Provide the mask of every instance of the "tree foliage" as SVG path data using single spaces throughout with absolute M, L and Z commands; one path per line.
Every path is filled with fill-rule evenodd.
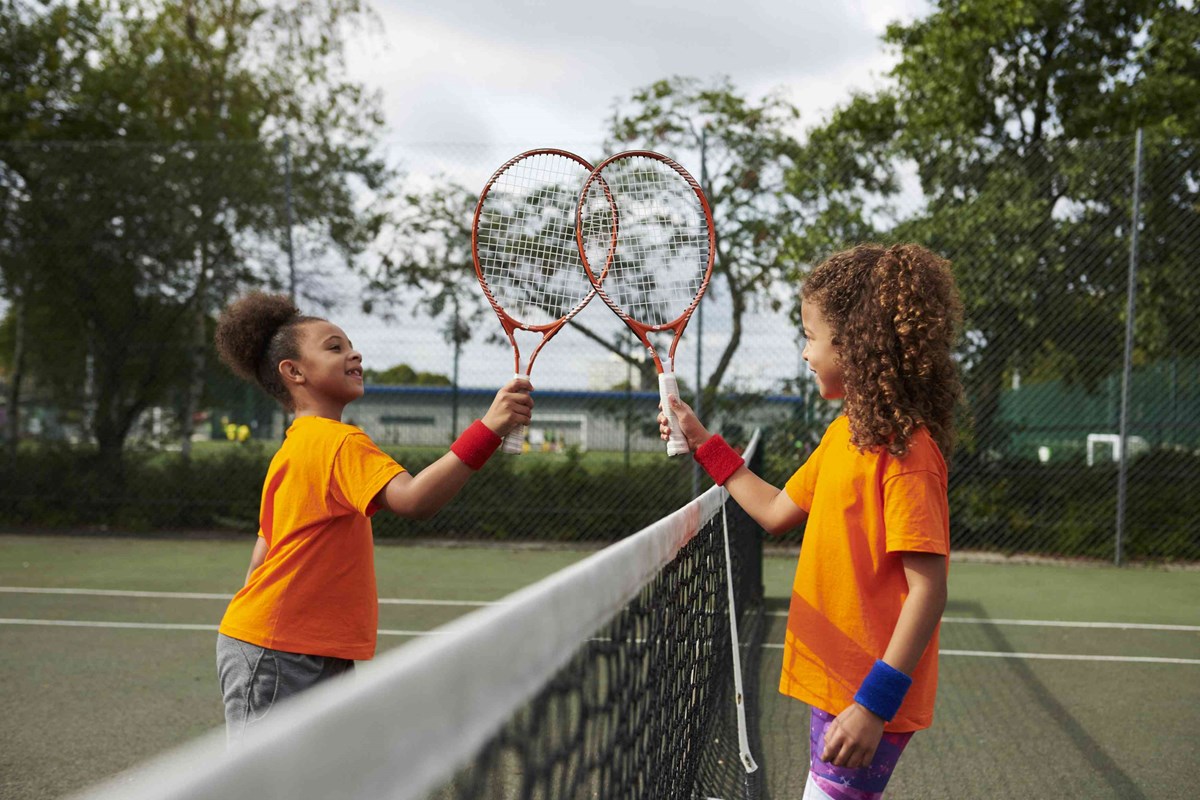
M 379 190 L 390 173 L 371 152 L 381 121 L 375 100 L 346 77 L 343 55 L 346 27 L 361 22 L 368 12 L 359 0 L 240 1 L 167 3 L 160 0 L 5 2 L 0 61 L 0 159 L 2 290 L 21 320 L 24 369 L 61 409 L 75 409 L 103 453 L 117 453 L 138 416 L 149 405 L 175 403 L 201 382 L 207 319 L 245 285 L 288 286 L 288 217 L 296 219 L 297 255 L 310 265 L 333 255 L 344 260 L 361 251 L 379 230 L 379 217 L 360 209 L 360 189 Z
M 1197 138 L 1200 134 L 1200 30 L 1196 8 L 1168 0 L 1100 4 L 1071 0 L 941 0 L 927 18 L 889 27 L 884 39 L 900 57 L 884 89 L 854 99 L 811 135 L 800 162 L 828 163 L 822 156 L 832 142 L 843 142 L 842 172 L 872 178 L 863 182 L 883 208 L 898 195 L 902 167 L 914 171 L 924 204 L 916 213 L 874 214 L 863 228 L 879 238 L 920 241 L 953 259 L 967 311 L 968 349 L 965 355 L 977 439 L 985 449 L 996 442 L 999 391 L 1015 368 L 1092 385 L 1119 366 L 1129 258 L 1135 130 L 1145 129 L 1144 222 L 1137 326 L 1140 356 L 1195 349 L 1198 338 L 1179 310 L 1184 297 L 1189 316 L 1197 298 L 1193 281 L 1185 280 L 1189 249 L 1167 232 L 1197 231 Z M 839 196 L 805 173 L 793 177 L 795 185 L 823 194 L 832 207 Z M 812 253 L 811 240 L 794 243 L 797 252 Z M 829 249 L 854 242 L 850 236 Z
M 365 370 L 364 376 L 368 383 L 382 385 L 451 386 L 452 382 L 446 375 L 425 371 L 418 371 L 406 364 L 399 364 L 380 371 L 369 369 Z
M 746 317 L 761 303 L 777 303 L 770 291 L 786 273 L 785 234 L 796 221 L 783 202 L 785 168 L 797 145 L 791 133 L 799 112 L 778 93 L 755 100 L 745 98 L 727 78 L 705 82 L 695 78 L 675 77 L 647 85 L 616 105 L 609 135 L 616 146 L 663 149 L 683 163 L 693 158 L 700 168 L 699 180 L 711 206 L 718 239 L 710 294 L 727 291 L 731 306 L 731 336 L 706 380 L 705 391 L 710 397 L 720 385 L 742 341 Z
M 446 319 L 442 332 L 447 342 L 460 346 L 470 340 L 472 331 L 494 313 L 477 287 L 472 253 L 471 226 L 477 200 L 474 193 L 444 176 L 427 188 L 406 193 L 393 209 L 380 241 L 381 258 L 363 265 L 362 271 L 368 280 L 366 309 L 391 315 L 402 309 L 418 309 L 436 319 Z

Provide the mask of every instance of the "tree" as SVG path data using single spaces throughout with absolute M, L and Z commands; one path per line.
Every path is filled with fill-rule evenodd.
M 452 316 L 443 329 L 446 340 L 457 348 L 470 339 L 471 326 L 492 313 L 476 286 L 471 244 L 471 225 L 476 199 L 473 193 L 448 179 L 440 178 L 428 189 L 405 194 L 393 212 L 380 240 L 381 258 L 360 264 L 359 272 L 367 279 L 367 297 L 363 310 L 390 315 L 403 308 L 414 306 L 435 319 L 450 311 Z
M 436 373 L 423 371 L 419 372 L 406 364 L 400 364 L 381 371 L 367 369 L 364 374 L 369 383 L 385 385 L 451 386 L 451 381 L 447 376 Z
M 387 317 L 393 316 L 402 304 L 415 303 L 415 307 L 435 319 L 444 318 L 442 334 L 453 349 L 452 369 L 451 430 L 458 430 L 459 398 L 459 366 L 462 349 L 482 319 L 493 313 L 476 289 L 471 243 L 471 225 L 476 199 L 472 192 L 446 179 L 440 179 L 428 190 L 405 193 L 380 239 L 382 258 L 359 265 L 367 282 L 366 312 L 380 311 Z
M 786 273 L 781 229 L 791 219 L 782 203 L 784 164 L 797 145 L 787 132 L 798 112 L 779 97 L 770 96 L 754 103 L 739 96 L 727 79 L 705 85 L 693 78 L 672 78 L 641 90 L 615 108 L 607 147 L 630 146 L 661 147 L 675 154 L 695 153 L 701 165 L 700 180 L 714 212 L 718 242 L 714 273 L 717 283 L 729 290 L 733 308 L 731 339 L 708 377 L 706 391 L 714 394 L 740 345 L 745 317 L 757 302 L 775 302 L 766 293 L 775 281 Z M 389 231 L 383 260 L 365 269 L 371 291 L 368 308 L 387 310 L 402 287 L 418 291 L 417 305 L 435 317 L 455 307 L 462 343 L 469 335 L 467 324 L 492 314 L 479 292 L 462 290 L 473 282 L 470 224 L 476 203 L 474 193 L 447 182 L 439 182 L 432 190 L 406 195 Z M 630 357 L 624 333 L 612 341 L 574 319 L 571 327 L 630 363 L 643 374 L 643 385 L 655 383 L 653 363 Z M 710 295 L 721 290 L 710 284 Z
M 1128 257 L 1133 131 L 1144 127 L 1154 148 L 1166 148 L 1165 137 L 1196 136 L 1200 112 L 1200 31 L 1196 9 L 1165 0 L 1096 5 L 1078 0 L 940 0 L 930 16 L 907 25 L 891 25 L 884 38 L 900 55 L 887 86 L 874 94 L 857 97 L 810 137 L 810 143 L 846 142 L 855 170 L 884 176 L 873 188 L 882 198 L 897 196 L 897 170 L 902 163 L 914 166 L 926 205 L 908 219 L 875 227 L 885 238 L 918 240 L 949 256 L 955 263 L 967 315 L 966 375 L 979 447 L 987 451 L 1002 440 L 997 415 L 1001 388 L 1019 365 L 1091 385 L 1120 363 L 1107 354 L 1120 353 Z M 1145 202 L 1149 215 L 1195 215 L 1197 165 L 1193 141 L 1169 144 L 1177 163 L 1162 169 Z M 1139 339 L 1144 353 L 1197 338 L 1160 291 L 1139 302 Z M 1184 249 L 1162 234 L 1144 249 L 1141 287 L 1168 286 L 1195 301 L 1194 281 L 1182 282 Z
M 292 210 L 303 255 L 311 264 L 331 255 L 352 259 L 378 232 L 379 217 L 359 209 L 360 189 L 379 190 L 391 175 L 370 152 L 381 123 L 375 100 L 345 76 L 343 31 L 367 14 L 359 0 L 267 2 L 164 3 L 159 0 L 99 0 L 14 6 L 4 22 L 22 46 L 4 70 L 5 98 L 21 93 L 38 101 L 0 106 L 0 139 L 21 141 L 3 148 L 7 250 L 19 255 L 4 272 L 5 297 L 21 297 L 29 373 L 54 390 L 60 407 L 82 409 L 103 457 L 117 455 L 139 414 L 149 405 L 175 402 L 187 432 L 203 380 L 208 320 L 232 295 L 247 285 L 285 286 Z M 30 328 L 40 318 L 47 327 Z
M 93 3 L 80 2 L 73 10 L 65 4 L 44 8 L 43 4 L 5 0 L 0 6 L 0 79 L 0 139 L 25 139 L 34 138 L 62 112 L 60 98 L 91 69 L 85 60 L 99 13 Z M 0 154 L 0 295 L 10 304 L 4 327 L 9 345 L 5 352 L 8 381 L 6 440 L 15 448 L 19 428 L 21 391 L 25 380 L 31 297 L 45 282 L 30 244 L 38 239 L 37 225 L 20 213 L 28 198 L 20 171 L 14 168 L 9 152 Z

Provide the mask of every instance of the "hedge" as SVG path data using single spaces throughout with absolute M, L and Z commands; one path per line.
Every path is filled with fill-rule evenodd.
M 57 529 L 102 528 L 135 532 L 191 530 L 256 530 L 262 482 L 273 452 L 264 444 L 249 444 L 200 459 L 184 460 L 176 454 L 127 451 L 117 462 L 101 462 L 93 451 L 60 447 L 22 450 L 14 457 L 0 457 L 0 526 Z M 691 493 L 691 468 L 681 459 L 655 464 L 585 468 L 578 453 L 569 452 L 563 459 L 533 461 L 518 468 L 516 458 L 495 458 L 469 482 L 457 498 L 432 520 L 416 522 L 381 513 L 375 517 L 375 535 L 384 538 L 453 538 L 516 541 L 613 541 L 634 532 L 686 503 Z M 415 473 L 429 462 L 429 455 L 397 453 L 398 460 Z
M 266 443 L 235 448 L 188 463 L 176 454 L 129 451 L 117 462 L 101 462 L 93 451 L 67 448 L 37 448 L 0 458 L 0 525 L 10 528 L 62 529 L 101 528 L 134 532 L 255 530 L 262 481 L 274 447 Z M 453 539 L 507 541 L 602 542 L 618 540 L 678 508 L 691 497 L 691 466 L 686 458 L 626 466 L 620 462 L 587 464 L 577 452 L 552 461 L 497 458 L 469 482 L 457 499 L 433 519 L 417 523 L 382 513 L 375 518 L 375 534 L 382 539 Z M 958 455 L 952 464 L 950 491 L 953 548 L 1112 560 L 1114 551 L 1117 473 L 1115 465 L 1048 464 L 1026 461 L 984 461 Z M 1200 561 L 1200 457 L 1189 452 L 1155 451 L 1135 458 L 1129 470 L 1124 555 L 1131 560 Z M 780 487 L 802 460 L 802 452 L 777 452 L 764 466 L 766 478 Z M 431 456 L 400 454 L 401 462 L 418 472 Z M 801 531 L 785 536 L 783 542 L 798 543 Z

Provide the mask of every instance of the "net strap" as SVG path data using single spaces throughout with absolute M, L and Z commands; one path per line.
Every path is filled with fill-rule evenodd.
M 725 505 L 723 503 L 721 510 L 726 569 L 726 584 L 728 596 L 728 610 L 734 686 L 734 700 L 736 709 L 739 745 L 739 754 L 742 765 L 747 773 L 756 772 L 758 766 L 750 750 L 741 665 L 741 641 L 738 628 L 738 618 L 734 586 L 734 572 L 729 537 L 729 528 Z M 721 489 L 724 493 L 728 494 L 727 490 Z

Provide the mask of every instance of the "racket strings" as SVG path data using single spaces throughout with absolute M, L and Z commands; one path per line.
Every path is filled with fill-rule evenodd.
M 584 271 L 575 238 L 575 210 L 579 189 L 590 172 L 583 164 L 561 155 L 541 153 L 515 160 L 493 180 L 481 205 L 476 232 L 476 248 L 481 275 L 494 300 L 508 315 L 521 324 L 533 326 L 552 324 L 583 305 L 593 291 Z
M 690 306 L 703 285 L 708 268 L 710 243 L 708 218 L 691 182 L 669 165 L 656 159 L 637 156 L 611 162 L 587 188 L 581 213 L 586 256 L 593 268 L 603 263 L 609 244 L 603 218 L 613 205 L 617 208 L 619 229 L 615 251 L 600 284 L 610 300 L 632 318 L 649 325 L 666 325 L 681 316 Z

